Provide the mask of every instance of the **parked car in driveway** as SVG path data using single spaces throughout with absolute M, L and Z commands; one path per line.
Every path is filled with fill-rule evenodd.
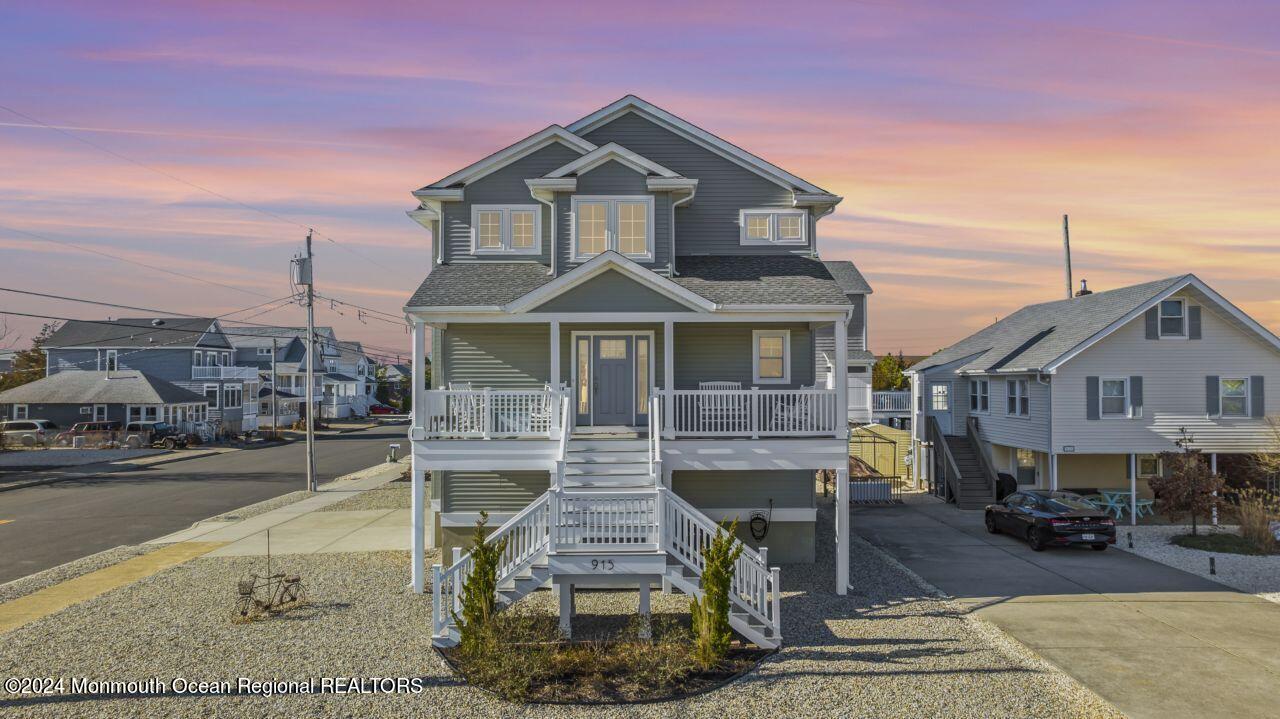
M 92 421 L 74 423 L 70 429 L 60 432 L 53 438 L 53 444 L 62 447 L 74 446 L 76 437 L 84 437 L 84 445 L 94 446 L 109 443 L 115 440 L 114 434 L 121 430 L 121 421 Z
M 39 419 L 27 419 L 25 420 L 12 420 L 0 422 L 0 435 L 3 439 L 4 444 L 12 446 L 20 445 L 26 447 L 47 446 L 54 437 L 59 428 L 57 424 L 49 420 Z
M 161 446 L 167 449 L 173 449 L 187 446 L 190 440 L 189 436 L 181 431 L 175 426 L 166 422 L 147 421 L 143 422 L 130 422 L 125 427 L 125 443 L 130 446 Z
M 1023 490 L 1010 495 L 1001 502 L 987 506 L 985 512 L 986 529 L 992 534 L 1005 533 L 1025 539 L 1034 551 L 1041 551 L 1050 546 L 1066 546 L 1074 544 L 1088 544 L 1095 550 L 1102 551 L 1117 540 L 1114 520 L 1099 506 L 1072 492 L 1043 490 Z

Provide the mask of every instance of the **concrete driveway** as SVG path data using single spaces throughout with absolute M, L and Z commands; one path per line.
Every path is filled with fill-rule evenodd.
M 1085 547 L 1032 552 L 1023 540 L 985 533 L 982 511 L 962 511 L 929 497 L 911 497 L 905 505 L 887 508 L 854 508 L 852 526 L 859 535 L 884 550 L 957 601 L 1047 659 L 1134 718 L 1276 717 L 1280 712 L 1280 605 L 1115 549 L 1097 553 Z

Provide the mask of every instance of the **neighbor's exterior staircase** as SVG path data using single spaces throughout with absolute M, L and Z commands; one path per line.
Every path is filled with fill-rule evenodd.
M 596 580 L 619 584 L 662 583 L 690 596 L 701 597 L 702 549 L 723 529 L 661 483 L 660 438 L 651 432 L 649 438 L 561 438 L 560 459 L 553 487 L 488 536 L 491 543 L 506 537 L 507 545 L 498 565 L 498 603 L 508 605 L 551 582 L 589 583 Z M 745 547 L 736 564 L 731 587 L 730 625 L 741 635 L 761 647 L 775 648 L 781 645 L 779 569 L 767 565 L 767 550 Z M 446 647 L 457 642 L 463 586 L 472 569 L 471 555 L 457 551 L 452 565 L 433 567 L 433 642 Z M 564 427 L 568 427 L 568 399 L 563 400 Z M 656 401 L 651 408 L 651 418 L 656 418 L 661 410 Z
M 958 481 L 955 486 L 956 492 L 955 498 L 957 507 L 961 509 L 982 509 L 995 501 L 994 493 L 980 461 L 977 450 L 965 436 L 947 436 L 946 443 L 959 471 Z

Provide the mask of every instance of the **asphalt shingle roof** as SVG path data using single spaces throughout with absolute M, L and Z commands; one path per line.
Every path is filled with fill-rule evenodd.
M 912 370 L 923 370 L 974 356 L 957 371 L 1032 371 L 1041 369 L 1119 319 L 1150 301 L 1169 288 L 1188 279 L 1189 274 L 1082 296 L 1027 306 L 914 365 Z
M 677 258 L 674 282 L 717 304 L 806 305 L 849 305 L 847 293 L 869 292 L 870 287 L 850 262 L 824 262 L 794 255 L 687 256 Z M 436 266 L 409 300 L 407 306 L 499 306 L 504 305 L 554 280 L 547 272 L 547 266 L 535 263 L 476 262 Z
M 151 404 L 202 403 L 206 401 L 205 397 L 148 374 L 135 371 L 64 371 L 0 393 L 0 404 Z
M 68 320 L 50 336 L 45 346 L 52 348 L 87 346 L 105 346 L 116 347 L 195 346 L 201 337 L 216 321 L 212 318 L 190 318 L 157 317 L 153 318 L 123 318 L 115 320 L 92 321 Z

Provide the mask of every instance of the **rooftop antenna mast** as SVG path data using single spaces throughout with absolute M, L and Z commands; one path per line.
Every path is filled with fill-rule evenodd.
M 1068 214 L 1063 214 L 1063 239 L 1065 263 L 1065 272 L 1066 294 L 1067 299 L 1073 298 L 1073 281 L 1072 272 Z

